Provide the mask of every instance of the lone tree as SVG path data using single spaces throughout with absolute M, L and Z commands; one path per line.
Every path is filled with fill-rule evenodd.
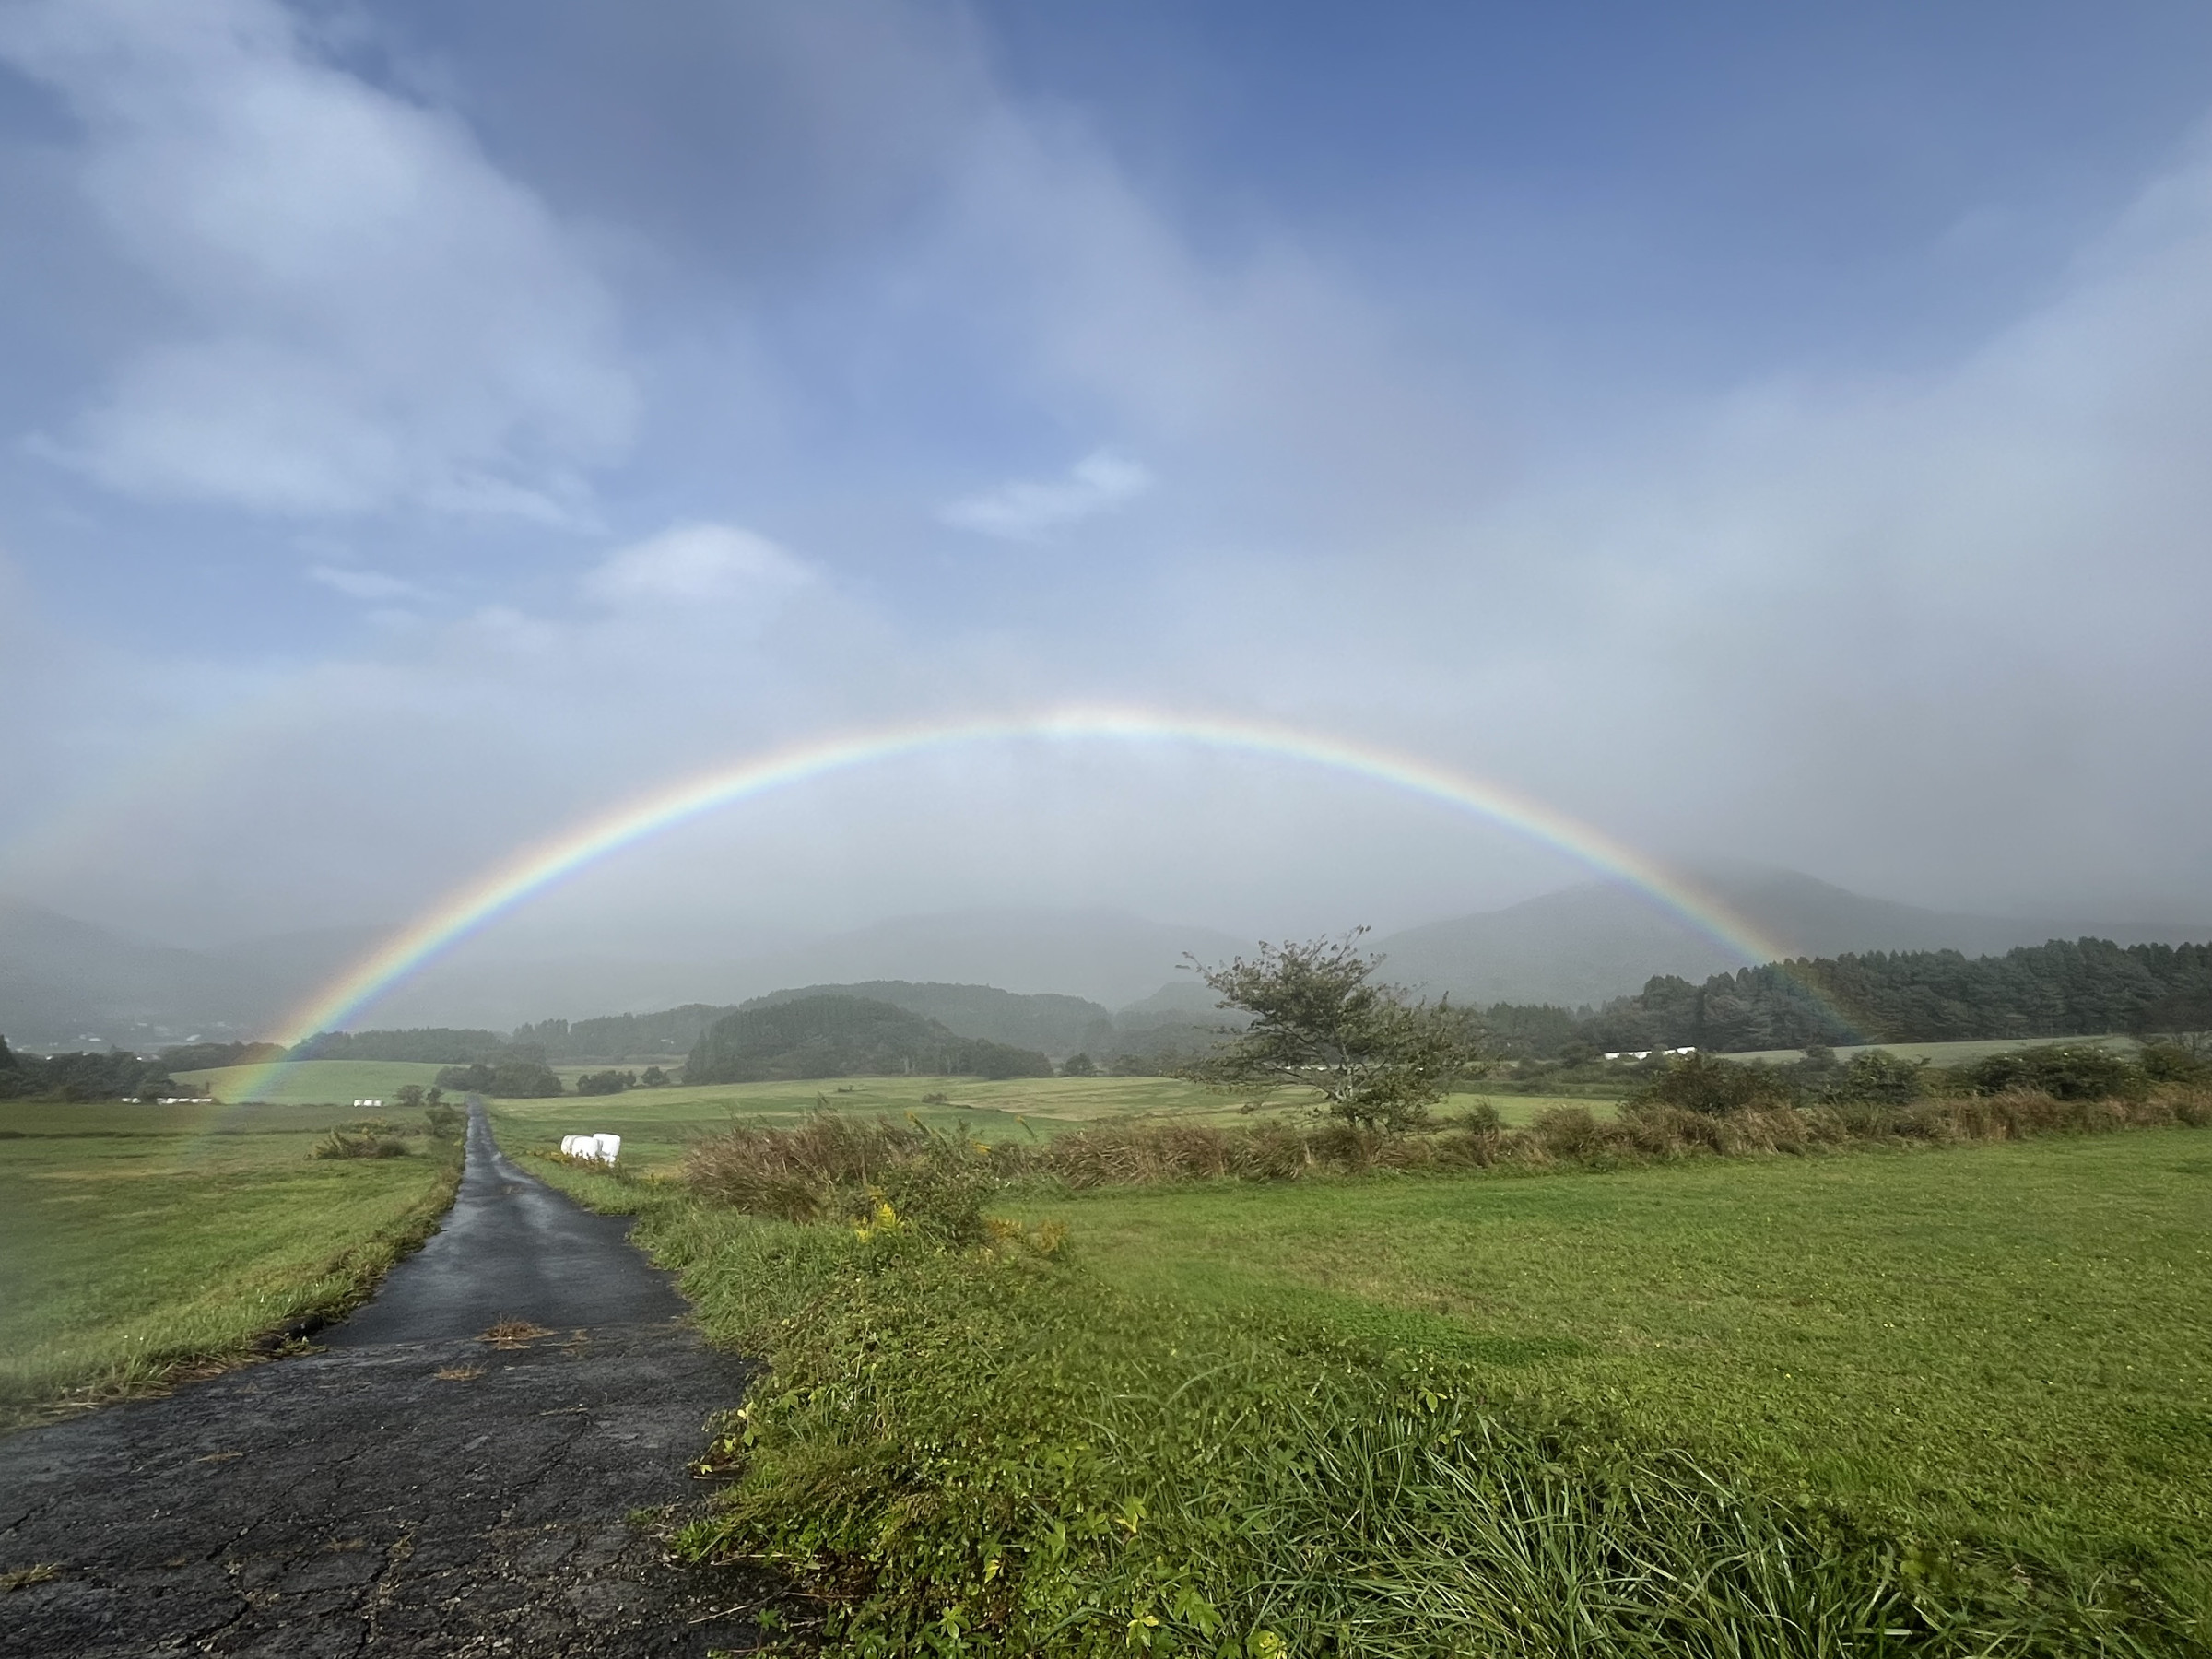
M 1256 958 L 1209 967 L 1192 959 L 1190 966 L 1220 998 L 1219 1006 L 1245 1010 L 1253 1019 L 1241 1030 L 1220 1032 L 1230 1041 L 1177 1074 L 1226 1090 L 1274 1085 L 1309 1087 L 1323 1095 L 1326 1114 L 1354 1124 L 1398 1133 L 1425 1124 L 1429 1108 L 1477 1057 L 1477 1033 L 1470 1018 L 1448 1002 L 1413 1002 L 1403 989 L 1371 979 L 1382 959 L 1359 947 L 1368 929 L 1362 926 L 1338 939 L 1260 947 Z

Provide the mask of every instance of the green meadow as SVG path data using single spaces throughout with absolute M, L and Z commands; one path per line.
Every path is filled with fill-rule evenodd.
M 685 1535 L 699 1556 L 768 1556 L 813 1568 L 839 1605 L 841 1652 L 971 1651 L 1415 1653 L 2201 1653 L 2212 1633 L 2212 1134 L 2177 1127 L 1930 1149 L 1681 1161 L 1637 1168 L 1339 1177 L 1087 1191 L 1019 1183 L 994 1203 L 1006 1241 L 961 1257 L 906 1249 L 912 1232 L 792 1225 L 704 1205 L 676 1183 L 546 1167 L 586 1200 L 642 1214 L 638 1238 L 680 1273 L 715 1339 L 771 1360 L 772 1373 L 724 1442 L 735 1478 L 718 1516 Z
M 253 1352 L 256 1339 L 311 1314 L 333 1315 L 364 1296 L 392 1262 L 436 1226 L 458 1172 L 457 1147 L 417 1137 L 410 1156 L 380 1159 L 314 1159 L 311 1150 L 330 1126 L 362 1115 L 347 1109 L 18 1103 L 0 1103 L 0 1424 L 15 1425 L 60 1402 L 95 1403 L 194 1367 L 231 1362 Z
M 2086 1045 L 2106 1048 L 2124 1054 L 2134 1054 L 2141 1045 L 2128 1036 L 2102 1034 L 2074 1037 L 1912 1042 L 1840 1046 L 1833 1051 L 1841 1061 L 1878 1048 L 1907 1061 L 1924 1061 L 1935 1066 L 1959 1066 L 1994 1054 L 2053 1044 Z M 1789 1049 L 1731 1053 L 1727 1057 L 1735 1061 L 1789 1065 L 1802 1057 L 1802 1050 Z
M 1237 1101 L 1192 1083 L 1159 1077 L 1030 1078 L 997 1081 L 954 1077 L 856 1077 L 800 1082 L 673 1086 L 604 1096 L 497 1100 L 490 1109 L 503 1144 L 511 1149 L 549 1149 L 569 1133 L 622 1134 L 624 1164 L 641 1171 L 669 1169 L 693 1141 L 738 1121 L 788 1125 L 821 1110 L 901 1121 L 911 1117 L 938 1130 L 958 1127 L 984 1141 L 1041 1138 L 1101 1123 L 1128 1121 L 1238 1124 L 1305 1110 L 1303 1100 L 1277 1099 L 1249 1113 Z M 1453 1096 L 1437 1109 L 1445 1115 L 1488 1102 L 1507 1124 L 1524 1124 L 1552 1105 L 1573 1104 L 1608 1112 L 1609 1103 L 1563 1096 Z
M 1068 1190 L 1032 1175 L 996 1194 L 986 1248 L 931 1250 L 911 1218 L 867 1228 L 778 1222 L 703 1203 L 677 1178 L 687 1147 L 733 1123 L 794 1125 L 824 1110 L 1016 1141 L 1109 1123 L 1230 1126 L 1267 1116 L 1177 1080 L 897 1078 L 672 1088 L 491 1103 L 502 1144 L 589 1203 L 641 1213 L 638 1240 L 681 1275 L 709 1335 L 773 1368 L 719 1443 L 724 1498 L 680 1543 L 696 1557 L 770 1556 L 818 1579 L 841 1652 L 1289 1653 L 2028 1653 L 2204 1654 L 2212 1637 L 2212 1134 L 2171 1127 L 1949 1147 L 1672 1161 Z M 454 1175 L 453 1147 L 418 1137 L 408 1158 L 317 1161 L 311 1147 L 350 1107 L 0 1105 L 0 1406 L 11 1421 L 251 1353 L 257 1335 L 348 1304 L 437 1219 Z M 319 1062 L 294 1068 L 303 1093 L 382 1096 L 436 1068 Z M 622 1133 L 622 1173 L 588 1172 L 547 1157 L 563 1133 Z M 1448 1100 L 1523 1123 L 1568 1099 L 1503 1094 Z
M 236 1103 L 245 1099 L 245 1090 L 252 1087 L 254 1099 L 273 1105 L 311 1105 L 335 1102 L 343 1106 L 357 1099 L 393 1099 L 400 1087 L 411 1083 L 429 1088 L 441 1066 L 427 1063 L 365 1061 L 305 1061 L 281 1066 L 263 1083 L 255 1084 L 262 1067 L 234 1066 L 174 1073 L 178 1083 L 204 1088 L 218 1100 Z
M 1088 1272 L 1125 1292 L 1306 1322 L 1374 1346 L 1464 1362 L 1490 1397 L 1544 1416 L 1602 1423 L 1635 1441 L 1680 1447 L 1781 1491 L 1834 1502 L 1884 1531 L 1994 1538 L 2030 1555 L 2149 1556 L 2185 1568 L 2212 1539 L 2212 1136 L 2169 1129 L 1919 1153 L 1867 1153 L 1513 1179 L 1406 1179 L 1088 1194 L 1027 1200 L 1011 1213 L 1067 1223 Z

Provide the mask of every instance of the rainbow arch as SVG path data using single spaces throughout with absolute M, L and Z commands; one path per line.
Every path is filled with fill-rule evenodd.
M 1408 754 L 1258 720 L 1107 706 L 1077 706 L 1034 714 L 878 727 L 809 740 L 689 776 L 531 843 L 455 889 L 297 1006 L 275 1040 L 290 1046 L 319 1031 L 341 1028 L 406 977 L 543 890 L 616 853 L 715 810 L 827 776 L 903 758 L 984 744 L 1029 741 L 1174 745 L 1304 764 L 1377 782 L 1465 811 L 1557 849 L 1602 876 L 1635 888 L 1733 951 L 1755 962 L 1783 959 L 1792 953 L 1715 897 L 1612 836 L 1521 792 Z M 279 1060 L 248 1073 L 233 1090 L 240 1100 L 255 1099 L 288 1062 Z

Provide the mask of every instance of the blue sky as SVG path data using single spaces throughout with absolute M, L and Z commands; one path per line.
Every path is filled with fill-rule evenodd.
M 2212 13 L 2194 6 L 1344 6 L 1241 4 L 281 5 L 274 0 L 5 0 L 0 37 L 0 727 L 18 784 L 0 806 L 0 889 L 172 938 L 392 918 L 573 812 L 747 749 L 871 721 L 1108 698 L 1270 716 L 1411 749 L 1516 784 L 1671 856 L 1752 858 L 1947 907 L 2212 916 L 2201 646 L 2212 398 Z M 1124 757 L 1072 769 L 981 759 L 705 829 L 546 908 L 532 925 L 649 952 L 691 932 L 802 932 L 943 903 L 1110 903 L 1252 931 L 1426 920 L 1574 879 L 1549 855 L 1313 782 Z

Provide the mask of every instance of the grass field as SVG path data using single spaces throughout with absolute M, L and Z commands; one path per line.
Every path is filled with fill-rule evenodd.
M 772 1554 L 873 1584 L 843 1630 L 851 1653 L 921 1651 L 958 1628 L 973 1651 L 1439 1653 L 2204 1653 L 2212 1630 L 2212 1135 L 2142 1130 L 1942 1150 L 1685 1163 L 1616 1171 L 1369 1178 L 1005 1195 L 1004 1218 L 1068 1227 L 1060 1253 L 916 1259 L 837 1227 L 797 1227 L 704 1207 L 673 1186 L 553 1171 L 593 1201 L 644 1212 L 639 1236 L 681 1271 L 712 1334 L 775 1365 L 729 1443 L 740 1475 L 721 1519 L 688 1535 L 696 1551 Z
M 693 1140 L 737 1120 L 791 1122 L 820 1109 L 903 1120 L 909 1113 L 938 1129 L 962 1123 L 987 1141 L 1049 1135 L 1093 1123 L 1135 1118 L 1230 1124 L 1252 1121 L 1236 1100 L 1174 1079 L 1152 1077 L 1041 1078 L 992 1081 L 965 1077 L 860 1077 L 802 1082 L 672 1086 L 605 1096 L 498 1100 L 491 1107 L 501 1135 L 513 1147 L 557 1145 L 563 1134 L 607 1132 L 624 1135 L 624 1160 L 637 1168 L 672 1167 Z M 394 1096 L 404 1084 L 431 1085 L 439 1065 L 399 1062 L 309 1061 L 284 1067 L 263 1091 L 273 1104 L 302 1105 Z M 1455 1112 L 1487 1097 L 1509 1124 L 1525 1124 L 1551 1104 L 1580 1104 L 1607 1114 L 1609 1103 L 1576 1098 L 1504 1095 L 1453 1097 L 1440 1111 Z M 251 1075 L 250 1068 L 233 1067 L 177 1074 L 179 1081 L 206 1086 L 218 1100 L 228 1100 Z M 556 1068 L 571 1088 L 585 1067 Z
M 1947 1151 L 1689 1166 L 1549 1179 L 1378 1181 L 1085 1195 L 1023 1206 L 1069 1222 L 1089 1269 L 1123 1289 L 1313 1322 L 1385 1347 L 1424 1349 L 1468 1362 L 1500 1399 L 1616 1425 L 1634 1441 L 1681 1446 L 1789 1490 L 1840 1502 L 1888 1531 L 1985 1535 L 2034 1554 L 2148 1552 L 2175 1564 L 2199 1556 L 2212 1535 L 2212 1137 L 2183 1129 Z
M 391 1099 L 402 1086 L 410 1083 L 429 1088 L 442 1066 L 434 1064 L 372 1061 L 306 1061 L 280 1067 L 272 1078 L 256 1089 L 254 1098 L 276 1105 L 346 1104 L 356 1099 Z M 218 1100 L 235 1103 L 243 1099 L 242 1089 L 262 1068 L 237 1066 L 174 1073 L 177 1082 L 205 1088 Z
M 331 1313 L 358 1298 L 401 1251 L 426 1234 L 446 1205 L 458 1167 L 457 1148 L 423 1140 L 421 1155 L 388 1159 L 313 1160 L 310 1148 L 329 1126 L 360 1114 L 298 1108 L 0 1103 L 0 1425 L 12 1425 L 63 1398 L 99 1399 L 155 1381 L 173 1369 L 235 1359 L 259 1335 L 312 1312 Z
M 2061 1043 L 2092 1045 L 2132 1055 L 2141 1045 L 2134 1038 L 2117 1035 L 1856 1045 L 1839 1047 L 1834 1051 L 1841 1061 L 1878 1048 L 1900 1057 L 1942 1066 L 1961 1065 L 1994 1054 Z M 1731 1060 L 1790 1064 L 1802 1058 L 1803 1050 L 1788 1049 L 1728 1054 Z
M 657 1117 L 675 1123 L 712 1102 L 717 1112 L 775 1117 L 809 1109 L 820 1092 L 841 1110 L 856 1104 L 839 1090 L 850 1085 L 865 1111 L 928 1111 L 918 1100 L 921 1093 L 945 1092 L 982 1124 L 985 1113 L 1017 1134 L 1016 1116 L 1057 1121 L 1174 1113 L 1226 1122 L 1237 1115 L 1234 1102 L 1173 1079 L 1135 1077 L 1020 1079 L 994 1083 L 972 1078 L 870 1078 L 785 1084 L 678 1086 L 635 1095 L 662 1101 Z M 424 1063 L 361 1061 L 308 1061 L 284 1066 L 257 1090 L 260 1098 L 276 1104 L 309 1104 L 367 1098 L 390 1099 L 406 1083 L 430 1087 L 441 1065 Z M 1523 1123 L 1550 1104 L 1582 1104 L 1601 1111 L 1633 1084 L 1626 1077 L 1544 1096 L 1520 1095 L 1502 1086 L 1486 1092 L 1510 1124 Z M 1994 1053 L 2041 1044 L 2041 1041 L 1892 1044 L 1888 1052 L 1941 1065 L 1959 1065 Z M 258 1068 L 227 1067 L 174 1074 L 180 1083 L 207 1088 L 218 1100 L 233 1100 Z M 552 1068 L 571 1091 L 580 1077 L 607 1066 L 564 1065 Z M 1801 1051 L 1790 1050 L 1729 1057 L 1787 1064 L 1801 1058 Z M 2074 1040 L 2132 1050 L 2132 1038 L 2102 1037 Z M 1846 1047 L 1836 1052 L 1844 1059 L 1863 1050 Z M 642 1071 L 641 1064 L 627 1063 L 613 1069 Z M 584 1097 L 585 1104 L 616 1097 Z
M 727 1126 L 733 1120 L 789 1124 L 822 1109 L 902 1121 L 910 1114 L 936 1129 L 964 1124 L 974 1135 L 988 1141 L 1049 1135 L 1102 1122 L 1137 1120 L 1226 1124 L 1253 1123 L 1235 1100 L 1179 1080 L 1151 1077 L 1043 1078 L 994 1081 L 954 1077 L 860 1077 L 794 1083 L 682 1086 L 627 1091 L 621 1095 L 496 1101 L 490 1109 L 504 1143 L 513 1149 L 550 1147 L 568 1133 L 619 1133 L 626 1164 L 640 1170 L 668 1169 L 695 1139 Z M 1562 1097 L 1454 1095 L 1437 1110 L 1450 1114 L 1488 1098 L 1509 1125 L 1525 1124 L 1549 1106 L 1572 1103 L 1609 1115 L 1610 1103 Z

